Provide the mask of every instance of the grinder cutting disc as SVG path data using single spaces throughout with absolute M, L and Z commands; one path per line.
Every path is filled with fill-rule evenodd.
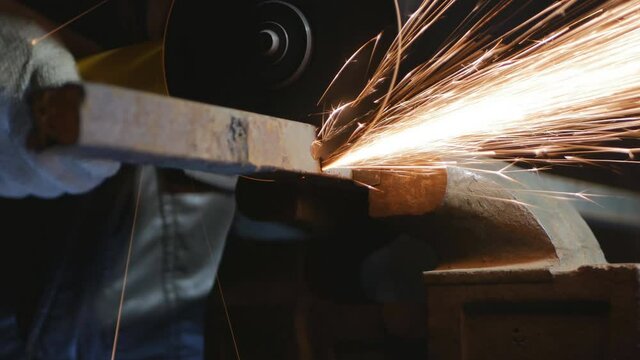
M 306 122 L 318 124 L 320 117 L 309 115 L 323 111 L 315 105 L 329 83 L 351 55 L 363 44 L 383 31 L 392 38 L 396 24 L 392 0 L 257 0 L 204 1 L 176 0 L 168 24 L 165 39 L 165 72 L 170 95 Z M 363 83 L 352 83 L 350 92 L 361 88 Z

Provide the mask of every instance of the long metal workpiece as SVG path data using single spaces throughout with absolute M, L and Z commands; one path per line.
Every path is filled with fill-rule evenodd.
M 310 148 L 317 130 L 311 125 L 238 110 L 105 85 L 83 83 L 37 92 L 31 97 L 35 125 L 29 140 L 30 147 L 118 161 L 122 162 L 232 174 L 281 171 L 303 174 L 322 174 L 319 162 L 312 158 Z M 536 174 L 536 189 L 576 193 L 586 190 L 609 197 L 598 197 L 598 204 L 585 201 L 576 203 L 581 214 L 591 220 L 637 226 L 634 215 L 640 207 L 640 198 L 635 194 L 590 183 L 580 183 L 575 180 Z M 425 187 L 400 185 L 395 180 L 392 187 L 382 191 L 372 192 L 372 211 L 376 213 L 375 207 L 382 204 L 384 213 L 398 211 L 397 215 L 405 215 L 438 207 L 445 198 L 444 190 L 456 186 L 445 178 L 431 175 L 427 182 L 436 184 Z M 378 182 L 372 180 L 371 174 L 343 170 L 328 175 L 344 178 L 355 177 L 359 182 L 379 187 Z M 385 178 L 392 177 L 416 185 L 404 173 L 397 177 L 386 173 Z M 467 189 L 448 189 L 447 193 L 466 193 Z M 496 194 L 484 194 L 485 202 Z M 426 190 L 425 194 L 413 193 L 421 189 Z
M 248 112 L 147 93 L 106 85 L 83 83 L 45 90 L 34 94 L 31 102 L 35 125 L 29 141 L 30 146 L 37 148 L 56 146 L 58 151 L 131 163 L 144 163 L 158 166 L 237 174 L 280 170 L 301 173 L 321 173 L 320 164 L 311 157 L 310 147 L 315 137 L 315 128 L 311 125 Z

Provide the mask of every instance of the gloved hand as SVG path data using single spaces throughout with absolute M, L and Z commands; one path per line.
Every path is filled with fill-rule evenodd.
M 24 197 L 30 195 L 47 198 L 59 196 L 65 193 L 75 194 L 88 191 L 100 184 L 104 179 L 116 173 L 120 164 L 106 161 L 74 158 L 48 152 L 36 153 L 26 148 L 26 138 L 33 123 L 26 102 L 26 98 L 30 92 L 40 88 L 58 86 L 66 83 L 80 81 L 73 57 L 60 45 L 50 38 L 41 38 L 46 32 L 27 21 L 0 15 L 0 196 L 9 197 Z

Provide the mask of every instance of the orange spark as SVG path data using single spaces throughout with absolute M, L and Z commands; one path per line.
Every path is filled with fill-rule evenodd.
M 43 40 L 53 35 L 66 27 L 77 20 L 84 16 L 93 11 L 110 0 L 102 0 L 102 1 L 94 5 L 81 13 L 50 31 L 43 35 L 37 38 L 32 39 L 30 43 L 33 47 Z
M 325 169 L 337 168 L 418 169 L 464 165 L 484 161 L 483 157 L 490 156 L 515 162 L 533 156 L 532 162 L 567 163 L 593 160 L 577 156 L 598 153 L 622 153 L 632 159 L 637 150 L 598 145 L 626 138 L 638 138 L 640 123 L 640 1 L 611 0 L 587 12 L 590 1 L 566 0 L 557 2 L 496 39 L 489 41 L 485 30 L 514 1 L 503 0 L 479 4 L 432 59 L 415 68 L 387 93 L 388 103 L 383 102 L 360 136 L 336 152 L 325 164 Z M 379 82 L 391 72 L 394 66 L 392 59 L 417 40 L 418 36 L 434 24 L 455 1 L 451 0 L 425 0 L 400 31 L 405 42 L 395 42 L 358 98 L 348 104 L 368 96 Z M 336 126 L 341 110 L 322 128 L 320 141 L 330 139 L 348 126 Z

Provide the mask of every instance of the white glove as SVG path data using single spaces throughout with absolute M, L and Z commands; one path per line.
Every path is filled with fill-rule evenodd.
M 75 194 L 88 191 L 100 184 L 103 180 L 117 172 L 120 164 L 108 161 L 79 159 L 47 152 L 36 153 L 26 148 L 26 138 L 33 123 L 26 102 L 26 97 L 30 92 L 40 88 L 59 86 L 66 83 L 80 81 L 73 57 L 60 45 L 50 38 L 46 38 L 33 44 L 33 39 L 39 39 L 45 34 L 43 30 L 26 21 L 0 15 L 0 196 L 17 198 L 32 195 L 47 198 L 56 197 L 66 193 Z

